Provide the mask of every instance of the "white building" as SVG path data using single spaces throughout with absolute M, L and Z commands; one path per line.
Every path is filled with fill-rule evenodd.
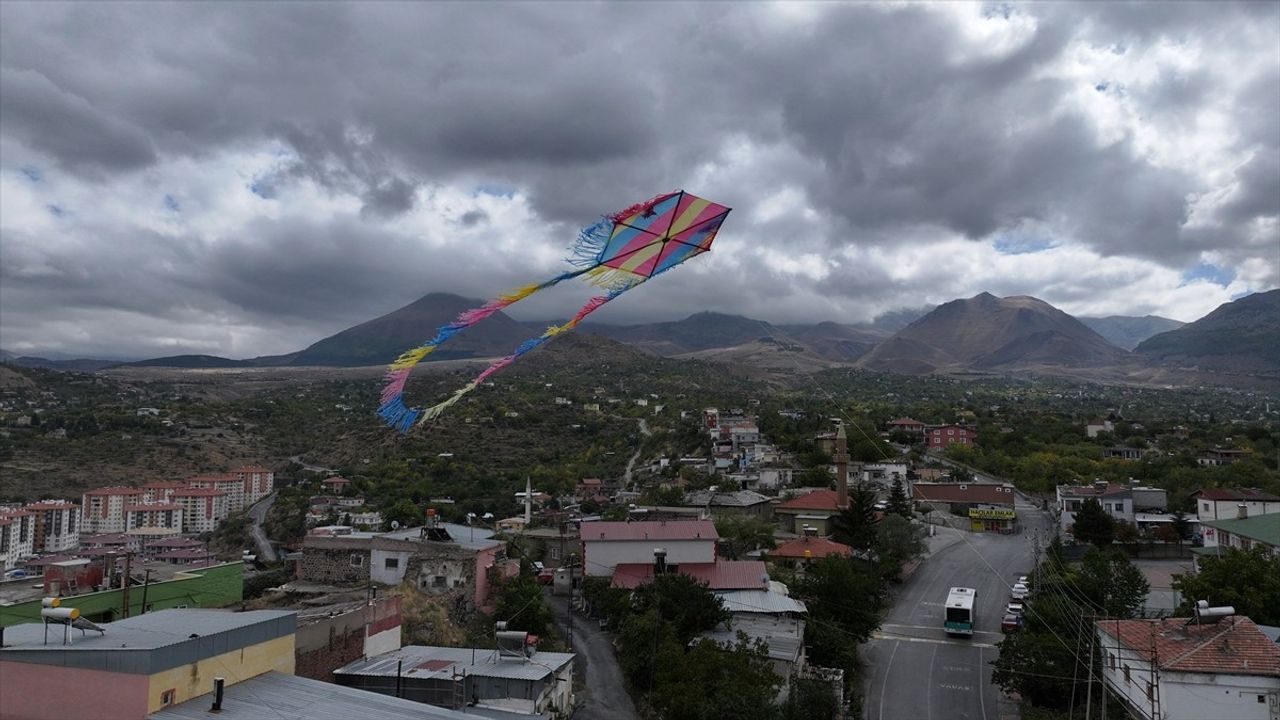
M 709 520 L 692 521 L 592 522 L 581 524 L 580 532 L 587 575 L 610 577 L 617 565 L 648 565 L 654 562 L 656 549 L 665 550 L 665 562 L 668 568 L 686 563 L 715 563 L 715 547 L 718 536 L 713 522 Z
M 274 491 L 274 472 L 258 466 L 245 466 L 232 469 L 229 474 L 241 480 L 243 485 L 244 506 L 248 507 Z
M 82 499 L 82 518 L 80 532 L 88 535 L 108 533 L 121 533 L 126 529 L 125 506 L 138 503 L 144 497 L 144 490 L 139 488 L 117 486 L 94 489 L 84 493 Z
M 1161 513 L 1167 508 L 1167 493 L 1162 489 L 1136 486 L 1130 487 L 1099 481 L 1090 485 L 1080 486 L 1059 485 L 1056 490 L 1056 508 L 1059 513 L 1059 521 L 1062 529 L 1069 532 L 1074 523 L 1075 514 L 1090 499 L 1098 501 L 1104 511 L 1116 521 L 1135 523 L 1137 512 L 1150 513 Z
M 244 480 L 232 474 L 223 474 L 199 475 L 187 479 L 187 484 L 190 488 L 211 489 L 223 492 L 226 496 L 227 513 L 242 511 L 246 507 L 244 487 Z
M 1274 720 L 1280 716 L 1280 647 L 1259 630 L 1250 619 L 1240 616 L 1231 616 L 1201 625 L 1184 617 L 1159 620 L 1105 620 L 1096 622 L 1097 639 L 1101 652 L 1102 676 L 1108 688 L 1124 701 L 1133 715 L 1148 720 Z
M 140 528 L 162 528 L 172 530 L 176 533 L 181 533 L 183 529 L 184 504 L 177 502 L 164 502 L 142 503 L 125 506 L 126 526 L 127 530 L 132 530 Z
M 25 509 L 34 513 L 34 553 L 54 553 L 75 549 L 79 543 L 78 527 L 80 519 L 80 507 L 74 503 L 64 500 L 44 500 L 26 505 Z
M 1103 419 L 1099 419 L 1087 423 L 1085 427 L 1087 437 L 1091 439 L 1096 438 L 1099 433 L 1106 432 L 1114 432 L 1114 424 L 1109 420 Z
M 1255 488 L 1235 488 L 1231 489 L 1211 488 L 1194 491 L 1190 496 L 1196 503 L 1198 517 L 1201 521 L 1210 520 L 1235 519 L 1241 517 L 1252 517 L 1280 512 L 1280 497 L 1262 491 Z
M 175 491 L 172 496 L 174 502 L 182 506 L 182 526 L 187 533 L 200 533 L 212 531 L 220 521 L 226 518 L 229 512 L 227 496 L 224 491 L 213 488 L 188 488 L 183 490 Z
M 188 487 L 187 483 L 179 481 L 153 481 L 142 486 L 144 493 L 143 502 L 167 502 L 171 500 L 173 492 L 179 490 L 184 489 Z
M 19 561 L 34 554 L 34 539 L 35 513 L 25 509 L 15 509 L 11 510 L 0 510 L 0 571 L 6 571 L 17 566 Z

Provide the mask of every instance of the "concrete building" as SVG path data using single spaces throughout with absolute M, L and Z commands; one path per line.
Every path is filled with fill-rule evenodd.
M 660 548 L 666 551 L 666 564 L 715 563 L 715 546 L 719 537 L 712 522 L 708 520 L 685 521 L 597 522 L 583 523 L 580 528 L 586 575 L 610 577 L 619 564 L 637 565 L 650 564 L 654 561 L 654 550 Z
M 72 550 L 78 546 L 79 539 L 78 528 L 80 517 L 80 507 L 74 503 L 63 500 L 44 500 L 24 506 L 34 513 L 34 533 L 33 548 L 35 553 L 54 553 Z
M 1197 516 L 1200 521 L 1210 520 L 1233 519 L 1240 518 L 1243 511 L 1243 517 L 1252 517 L 1280 512 L 1280 497 L 1254 488 L 1210 488 L 1195 491 L 1190 494 L 1191 499 L 1196 502 Z
M 242 511 L 246 506 L 243 479 L 229 473 L 225 474 L 199 475 L 187 479 L 186 482 L 189 488 L 217 490 L 225 494 L 226 501 L 226 514 Z M 179 494 L 187 491 L 178 491 Z
M 274 491 L 274 473 L 268 469 L 256 466 L 246 466 L 230 469 L 229 474 L 242 482 L 242 490 L 244 507 L 251 506 Z
M 1209 520 L 1201 523 L 1203 547 L 1193 549 L 1197 556 L 1211 556 L 1225 553 L 1228 549 L 1233 548 L 1247 551 L 1257 547 L 1264 548 L 1271 556 L 1280 557 L 1280 514 L 1271 514 L 1227 520 Z
M 145 492 L 140 488 L 115 486 L 95 489 L 84 493 L 82 499 L 82 519 L 79 531 L 83 534 L 120 533 L 126 529 L 125 506 L 135 504 L 143 499 Z
M 713 591 L 764 590 L 769 588 L 769 576 L 764 562 L 754 560 L 734 561 L 718 559 L 707 563 L 690 562 L 675 564 L 659 564 L 655 562 L 630 564 L 618 563 L 612 577 L 612 587 L 633 589 L 647 583 L 655 576 L 662 573 L 686 575 L 704 584 Z
M 141 720 L 149 714 L 212 691 L 215 675 L 230 685 L 273 671 L 292 674 L 294 667 L 295 612 L 266 610 L 237 613 L 227 611 L 186 609 L 159 611 L 102 625 L 100 630 L 71 630 L 64 645 L 64 628 L 31 623 L 6 628 L 4 646 L 0 651 L 0 716 L 14 720 L 61 720 L 92 717 L 96 720 Z
M 127 505 L 124 509 L 126 520 L 126 530 L 132 530 L 142 528 L 165 528 L 180 534 L 183 530 L 184 505 L 177 502 L 158 501 Z
M 186 533 L 201 533 L 213 531 L 219 523 L 229 515 L 229 505 L 226 492 L 212 487 L 189 487 L 181 490 L 175 490 L 172 495 L 172 500 L 182 506 L 182 526 Z
M 143 502 L 169 502 L 172 498 L 173 492 L 184 489 L 188 487 L 187 483 L 180 481 L 155 481 L 143 485 L 142 488 L 144 492 Z
M 740 490 L 729 492 L 722 492 L 712 489 L 689 493 L 685 498 L 685 505 L 705 509 L 714 517 L 731 516 L 754 517 L 761 520 L 770 520 L 772 515 L 772 505 L 769 497 L 750 490 Z
M 34 554 L 35 512 L 23 509 L 0 510 L 0 572 L 18 567 L 22 560 Z
M 1203 466 L 1225 466 L 1236 462 L 1248 456 L 1248 451 L 1237 449 L 1231 449 L 1215 448 L 1208 451 L 1196 461 Z
M 831 532 L 832 518 L 840 513 L 842 508 L 838 491 L 824 489 L 820 489 L 787 499 L 774 508 L 774 515 L 780 527 L 786 532 L 803 535 L 806 527 L 813 528 L 818 536 L 828 536 Z
M 1074 523 L 1074 516 L 1088 499 L 1097 500 L 1105 512 L 1118 522 L 1136 523 L 1136 513 L 1164 513 L 1167 507 L 1167 495 L 1164 489 L 1120 485 L 1099 481 L 1090 485 L 1078 486 L 1061 485 L 1056 488 L 1056 505 L 1061 529 L 1069 532 Z
M 715 593 L 732 616 L 729 624 L 723 623 L 699 636 L 731 648 L 739 642 L 738 633 L 746 634 L 748 642 L 764 643 L 774 673 L 785 682 L 779 690 L 779 700 L 784 700 L 788 694 L 790 679 L 801 674 L 807 665 L 804 642 L 805 618 L 808 612 L 805 604 L 773 589 L 741 590 Z
M 1109 690 L 1124 702 L 1133 716 L 1149 720 L 1273 720 L 1280 715 L 1280 649 L 1249 618 L 1233 615 L 1214 622 L 1199 625 L 1185 617 L 1159 620 L 1105 620 L 1094 623 L 1101 654 L 1102 677 Z
M 375 657 L 401 648 L 402 596 L 387 596 L 368 601 L 359 601 L 339 607 L 327 606 L 307 609 L 299 613 L 295 652 L 297 675 L 332 683 L 334 670 L 362 658 Z
M 472 712 L 511 713 L 510 717 L 536 717 L 558 720 L 572 715 L 574 702 L 573 683 L 574 654 L 535 651 L 536 638 L 517 632 L 499 632 L 499 648 L 462 648 L 423 646 L 407 646 L 394 652 L 355 661 L 333 672 L 335 681 L 341 685 L 387 695 L 395 694 L 398 685 L 402 698 L 440 707 Z
M 1103 419 L 1095 419 L 1085 425 L 1086 434 L 1088 438 L 1093 439 L 1097 437 L 1100 433 L 1107 432 L 1114 432 L 1114 426 L 1111 420 Z
M 1017 520 L 1015 505 L 1015 487 L 1005 484 L 965 483 L 917 483 L 912 485 L 912 499 L 943 513 L 962 514 L 969 517 L 972 530 L 976 532 L 1010 532 L 1016 530 Z

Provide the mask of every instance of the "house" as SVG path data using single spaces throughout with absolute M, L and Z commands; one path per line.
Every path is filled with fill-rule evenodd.
M 26 623 L 5 628 L 4 645 L 0 652 L 0 716 L 17 720 L 60 720 L 93 716 L 96 720 L 143 720 L 147 715 L 213 691 L 215 676 L 223 678 L 227 687 L 271 671 L 291 674 L 294 670 L 294 636 L 297 616 L 293 611 L 261 610 L 240 613 L 207 609 L 162 610 L 104 624 L 82 623 L 84 630 L 73 630 L 69 623 L 81 615 L 73 600 L 56 607 L 52 623 Z
M 768 552 L 768 558 L 791 567 L 803 567 L 828 556 L 833 555 L 851 557 L 853 552 L 850 546 L 817 536 L 815 531 L 805 533 L 802 537 L 789 541 Z
M 1247 450 L 1214 448 L 1208 451 L 1196 460 L 1201 466 L 1222 466 L 1231 464 L 1244 458 L 1249 454 Z
M 1105 419 L 1095 419 L 1085 424 L 1085 430 L 1087 437 L 1091 439 L 1095 438 L 1101 433 L 1105 432 L 1109 433 L 1114 432 L 1114 426 L 1111 420 Z
M 789 680 L 803 671 L 808 663 L 803 642 L 807 609 L 804 603 L 771 588 L 760 590 L 744 590 L 715 593 L 731 616 L 731 620 L 697 636 L 712 640 L 727 647 L 735 647 L 738 641 L 738 633 L 744 633 L 750 643 L 761 643 L 765 646 L 772 669 L 784 682 L 779 692 L 779 699 L 785 699 L 789 690 Z
M 1158 620 L 1099 620 L 1094 623 L 1101 658 L 1102 681 L 1124 703 L 1132 716 L 1149 720 L 1202 720 L 1209 718 L 1273 720 L 1280 706 L 1280 649 L 1246 616 L 1228 616 L 1199 622 L 1185 618 L 1169 618 Z
M 847 499 L 842 506 L 838 490 L 821 489 L 793 497 L 782 502 L 774 508 L 774 514 L 782 530 L 799 535 L 804 535 L 806 527 L 813 528 L 819 536 L 825 536 L 831 533 L 832 518 L 840 513 L 847 504 Z
M 547 568 L 557 568 L 568 563 L 571 557 L 582 558 L 582 547 L 578 529 L 575 524 L 564 523 L 555 527 L 544 527 L 525 529 L 517 534 L 521 538 L 531 540 L 535 548 L 530 556 L 542 561 Z
M 340 495 L 351 482 L 349 479 L 339 476 L 332 476 L 322 480 L 321 483 L 326 492 Z
M 580 529 L 586 575 L 607 577 L 612 576 L 617 565 L 646 565 L 654 563 L 654 549 L 665 549 L 667 565 L 680 565 L 690 563 L 710 564 L 715 562 L 715 547 L 719 537 L 711 520 L 616 522 L 599 521 L 581 524 Z
M 1088 499 L 1097 500 L 1104 511 L 1116 521 L 1134 523 L 1138 512 L 1163 513 L 1167 508 L 1167 495 L 1164 489 L 1119 485 L 1099 480 L 1089 485 L 1079 486 L 1060 485 L 1056 489 L 1056 510 L 1059 514 L 1060 527 L 1069 532 L 1074 523 L 1074 516 Z
M 1157 454 L 1157 451 L 1149 448 L 1139 448 L 1124 446 L 1114 446 L 1105 448 L 1102 452 L 1104 459 L 1119 459 L 1133 461 L 1140 460 L 1149 455 Z
M 750 490 L 740 490 L 729 492 L 723 492 L 715 490 L 701 490 L 686 495 L 684 505 L 705 508 L 714 517 L 731 516 L 753 517 L 767 521 L 772 515 L 772 505 L 769 497 Z
M 496 717 L 569 718 L 574 707 L 573 674 L 574 654 L 536 651 L 537 638 L 523 632 L 497 630 L 497 647 L 475 648 L 410 645 L 388 653 L 354 661 L 334 671 L 334 679 L 339 685 L 385 695 L 394 695 L 423 704 L 467 711 L 466 717 L 478 717 L 488 713 L 503 713 Z
M 918 435 L 923 435 L 926 427 L 924 423 L 907 417 L 902 417 L 887 423 L 887 430 L 891 432 L 896 430 Z
M 952 444 L 971 445 L 975 444 L 977 435 L 976 428 L 964 425 L 942 425 L 938 426 L 927 426 L 925 432 L 927 444 L 930 450 L 941 450 Z
M 1280 513 L 1280 497 L 1254 488 L 1209 488 L 1192 492 L 1190 496 L 1196 504 L 1199 521 L 1225 519 L 1233 519 L 1239 517 L 1240 507 L 1244 506 L 1247 517 L 1276 513 Z
M 979 483 L 916 483 L 912 487 L 912 499 L 941 512 L 967 515 L 970 519 L 971 529 L 976 532 L 1011 532 L 1017 529 L 1017 517 L 1015 509 L 1016 490 L 1012 485 Z
M 712 591 L 762 590 L 769 589 L 769 576 L 764 562 L 755 560 L 733 561 L 718 558 L 710 562 L 671 563 L 665 560 L 652 560 L 647 563 L 626 564 L 620 563 L 616 566 L 611 585 L 616 588 L 633 589 L 650 581 L 654 577 L 663 573 L 685 575 L 705 584 Z
M 1197 556 L 1201 557 L 1223 554 L 1229 547 L 1248 551 L 1256 547 L 1264 547 L 1269 554 L 1280 558 L 1280 512 L 1266 515 L 1245 516 L 1235 519 L 1209 520 L 1200 523 L 1203 540 L 1203 547 L 1193 549 Z

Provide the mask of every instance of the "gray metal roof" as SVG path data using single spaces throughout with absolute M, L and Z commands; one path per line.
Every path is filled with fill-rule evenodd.
M 780 593 L 769 590 L 736 590 L 732 591 L 721 591 L 715 593 L 722 601 L 726 609 L 732 613 L 764 613 L 769 614 L 792 613 L 807 613 L 807 607 L 803 602 Z
M 722 624 L 711 631 L 702 633 L 699 637 L 710 639 L 719 643 L 731 645 L 737 643 L 739 631 L 743 633 L 751 640 L 763 640 L 768 648 L 768 654 L 771 659 L 797 662 L 803 643 L 803 622 L 795 619 L 777 618 L 764 615 L 736 615 L 731 622 L 731 628 L 727 628 Z
M 453 543 L 463 547 L 475 550 L 484 550 L 502 544 L 501 542 L 493 539 L 494 532 L 484 527 L 462 525 L 451 523 L 438 523 L 437 527 L 444 529 L 449 535 Z M 412 527 L 388 533 L 379 533 L 376 537 L 416 541 L 421 537 L 422 527 Z
M 451 679 L 455 673 L 495 678 L 533 680 L 543 679 L 573 660 L 575 655 L 570 653 L 536 652 L 529 660 L 511 659 L 498 660 L 497 650 L 490 648 L 460 648 L 429 646 L 405 646 L 399 650 L 355 661 L 334 671 L 335 675 L 385 676 L 395 677 L 398 663 L 402 662 L 401 677 L 417 679 Z
M 157 611 L 101 625 L 106 630 L 106 634 L 88 633 L 82 636 L 76 631 L 70 645 L 61 646 L 61 628 L 50 627 L 50 644 L 44 645 L 44 628 L 42 623 L 26 623 L 6 628 L 4 652 L 30 650 L 50 651 L 140 649 L 154 649 L 188 641 L 193 634 L 203 637 L 296 615 L 296 610 L 261 610 L 242 612 L 206 609 L 171 609 Z M 63 601 L 66 607 L 75 607 L 75 597 Z
M 246 681 L 226 686 L 221 713 L 216 716 L 208 712 L 213 699 L 210 693 L 148 715 L 148 720 L 208 720 L 215 717 L 221 720 L 350 720 L 357 717 L 366 720 L 471 720 L 486 716 L 447 709 L 413 701 L 272 671 Z
M 726 507 L 746 507 L 769 502 L 770 498 L 757 492 L 746 490 L 740 490 L 729 492 L 714 492 L 710 490 L 690 492 L 685 501 L 687 505 L 710 505 Z

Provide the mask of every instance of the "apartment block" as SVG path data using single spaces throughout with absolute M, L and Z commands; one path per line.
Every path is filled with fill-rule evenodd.
M 120 533 L 127 529 L 124 508 L 128 505 L 136 504 L 142 500 L 145 494 L 144 489 L 138 488 L 117 486 L 100 488 L 84 493 L 82 500 L 83 514 L 80 531 L 83 534 Z
M 224 491 L 213 488 L 190 487 L 173 493 L 173 502 L 182 506 L 182 526 L 187 533 L 202 533 L 214 530 L 219 522 L 229 515 L 229 504 L 227 495 Z
M 71 550 L 78 546 L 78 535 L 80 515 L 80 506 L 65 500 L 44 500 L 26 505 L 25 509 L 34 513 L 34 532 L 33 547 L 35 553 L 53 553 Z

